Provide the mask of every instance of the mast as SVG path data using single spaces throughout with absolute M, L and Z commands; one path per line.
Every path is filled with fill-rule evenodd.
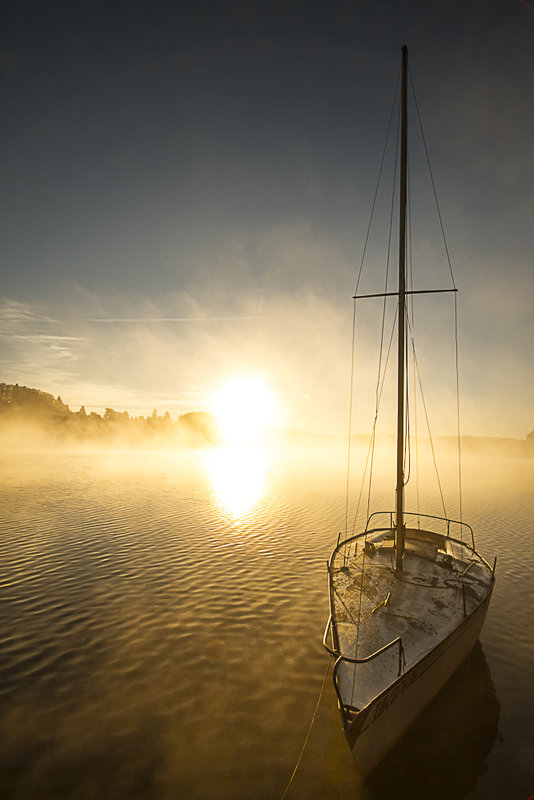
M 399 249 L 398 294 L 399 298 L 398 319 L 397 419 L 397 458 L 396 503 L 395 569 L 401 571 L 404 548 L 404 447 L 405 433 L 404 429 L 405 415 L 405 291 L 406 239 L 407 172 L 407 74 L 408 50 L 405 44 L 402 48 L 401 126 L 400 190 L 399 211 Z

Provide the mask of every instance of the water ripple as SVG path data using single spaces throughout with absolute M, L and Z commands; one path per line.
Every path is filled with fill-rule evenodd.
M 297 458 L 270 467 L 260 500 L 236 518 L 215 492 L 199 454 L 129 454 L 127 458 L 68 453 L 41 456 L 38 464 L 28 453 L 3 464 L 6 477 L 0 496 L 1 521 L 0 546 L 0 719 L 3 798 L 97 797 L 102 798 L 261 798 L 278 796 L 291 770 L 312 711 L 326 663 L 320 645 L 327 609 L 325 561 L 344 519 L 343 466 L 327 470 L 322 459 L 303 467 Z M 482 551 L 499 554 L 499 581 L 483 638 L 511 707 L 532 694 L 519 670 L 507 667 L 505 654 L 512 644 L 522 659 L 534 657 L 523 588 L 526 569 L 532 571 L 532 557 L 527 565 L 516 556 L 530 542 L 531 518 L 526 476 L 508 475 L 510 494 L 497 492 L 496 477 L 475 475 L 466 499 L 466 513 L 475 523 Z M 352 797 L 361 791 L 350 784 Z

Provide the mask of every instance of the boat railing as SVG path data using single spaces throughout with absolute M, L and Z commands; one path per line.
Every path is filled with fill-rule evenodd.
M 336 659 L 333 670 L 334 685 L 340 708 L 345 708 L 340 692 L 337 677 L 340 666 L 344 663 L 353 664 L 365 664 L 380 656 L 397 645 L 399 649 L 398 660 L 398 677 L 404 671 L 406 664 L 402 637 L 397 637 L 385 645 L 369 655 L 362 658 L 357 658 L 344 655 L 328 644 L 328 635 L 332 628 L 332 614 L 330 614 L 325 628 L 323 639 L 323 645 L 329 654 Z
M 457 537 L 451 535 L 451 526 L 457 526 L 461 530 L 466 530 L 470 536 L 472 544 L 472 549 L 475 550 L 475 546 L 474 533 L 472 527 L 467 523 L 458 520 L 454 520 L 444 517 L 416 512 L 410 512 L 404 511 L 404 518 L 413 518 L 437 521 L 446 525 L 446 534 L 447 538 L 456 539 Z M 389 520 L 389 527 L 394 528 L 394 511 L 375 511 L 369 517 L 366 526 L 366 532 L 370 528 L 370 524 L 374 517 L 383 516 L 387 516 Z

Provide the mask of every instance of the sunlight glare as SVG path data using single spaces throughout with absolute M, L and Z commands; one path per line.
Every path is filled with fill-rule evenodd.
M 229 380 L 213 398 L 213 410 L 216 416 L 224 442 L 231 443 L 250 444 L 258 441 L 265 430 L 274 419 L 275 404 L 273 394 L 267 386 L 261 379 L 253 377 L 240 377 Z
M 268 464 L 267 454 L 260 448 L 254 447 L 224 447 L 213 450 L 207 454 L 207 467 L 215 492 L 220 503 L 233 518 L 237 520 L 254 507 L 262 496 L 265 487 Z

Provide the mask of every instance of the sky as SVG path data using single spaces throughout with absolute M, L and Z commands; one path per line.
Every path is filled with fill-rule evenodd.
M 294 2 L 128 2 L 7 0 L 2 4 L 1 45 L 0 381 L 30 386 L 58 395 L 74 409 L 111 407 L 137 414 L 209 410 L 211 396 L 227 378 L 246 373 L 262 377 L 279 399 L 281 425 L 340 434 L 347 428 L 354 290 L 400 65 L 401 46 L 406 43 L 457 287 L 462 429 L 465 434 L 523 438 L 534 426 L 533 390 L 534 292 L 534 4 L 524 0 L 482 0 Z M 425 386 L 436 410 L 434 433 L 454 433 L 454 368 L 449 348 L 451 295 L 422 300 L 416 323 L 430 322 L 419 364 Z M 412 252 L 418 287 L 447 288 L 452 285 L 427 185 L 414 159 Z M 368 430 L 375 376 L 372 318 L 381 308 L 372 300 L 357 316 L 354 430 Z M 369 243 L 370 271 L 362 286 L 381 292 L 385 227 Z M 378 204 L 387 216 L 387 193 Z

